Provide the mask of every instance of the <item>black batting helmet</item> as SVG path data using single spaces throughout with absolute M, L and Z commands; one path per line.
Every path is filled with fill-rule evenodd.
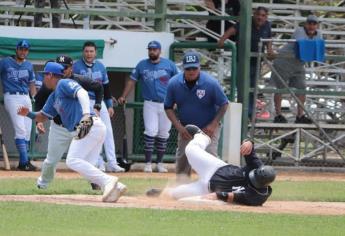
M 267 186 L 274 181 L 276 174 L 274 168 L 271 166 L 264 165 L 260 167 L 249 172 L 249 179 L 252 185 L 257 188 L 262 188 Z

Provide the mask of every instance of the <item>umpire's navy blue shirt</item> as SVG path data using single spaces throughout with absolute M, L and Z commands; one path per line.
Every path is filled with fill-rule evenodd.
M 178 117 L 182 125 L 193 124 L 201 128 L 206 127 L 214 118 L 219 108 L 220 107 L 228 103 L 228 100 L 217 80 L 204 72 L 200 72 L 199 78 L 194 86 L 190 89 L 188 87 L 184 78 L 184 73 L 182 72 L 173 77 L 168 84 L 166 97 L 164 103 L 165 109 L 172 109 L 175 103 L 177 106 Z

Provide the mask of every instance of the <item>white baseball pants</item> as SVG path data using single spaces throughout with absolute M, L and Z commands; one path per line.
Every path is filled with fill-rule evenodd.
M 4 100 L 5 108 L 9 114 L 11 120 L 14 128 L 15 134 L 15 139 L 25 139 L 26 141 L 30 141 L 31 130 L 32 128 L 32 121 L 30 118 L 18 115 L 17 112 L 18 108 L 23 106 L 29 108 L 30 112 L 32 110 L 32 106 L 31 101 L 29 95 L 11 94 L 5 93 L 4 96 Z
M 195 170 L 198 175 L 198 180 L 189 184 L 180 185 L 175 188 L 171 189 L 169 192 L 172 197 L 176 199 L 195 196 L 204 195 L 210 193 L 208 188 L 210 179 L 219 168 L 228 164 L 205 151 L 206 147 L 211 143 L 211 139 L 207 135 L 199 133 L 195 135 L 193 139 L 189 143 L 186 147 L 185 151 L 188 161 L 193 169 Z
M 38 185 L 43 186 L 47 186 L 53 179 L 56 171 L 56 167 L 58 163 L 61 159 L 63 155 L 68 149 L 71 142 L 73 138 L 76 134 L 76 132 L 70 132 L 65 128 L 56 124 L 54 121 L 51 121 L 48 139 L 48 149 L 46 158 L 42 165 L 41 171 L 41 175 L 38 179 Z
M 167 139 L 169 136 L 169 132 L 171 128 L 171 123 L 166 114 L 164 108 L 164 103 L 160 103 L 149 101 L 144 101 L 143 110 L 143 116 L 145 129 L 144 134 L 151 137 L 157 137 Z
M 93 117 L 93 125 L 90 131 L 84 138 L 80 139 L 73 139 L 70 145 L 69 150 L 67 156 L 66 163 L 69 168 L 77 172 L 92 183 L 94 183 L 102 187 L 102 188 L 114 178 L 111 176 L 104 173 L 95 167 L 97 161 L 106 135 L 106 127 L 99 117 Z
M 104 150 L 108 163 L 109 161 L 113 161 L 117 164 L 115 146 L 115 142 L 113 132 L 111 121 L 108 111 L 104 102 L 103 100 L 102 102 L 102 107 L 100 111 L 100 117 L 106 127 L 106 134 L 104 142 Z M 95 103 L 95 100 L 90 100 L 90 105 L 93 107 Z

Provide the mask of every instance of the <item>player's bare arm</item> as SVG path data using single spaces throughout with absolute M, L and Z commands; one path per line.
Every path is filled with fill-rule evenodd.
M 17 110 L 17 114 L 22 116 L 26 116 L 38 122 L 44 122 L 48 120 L 48 116 L 47 118 L 42 112 L 32 112 L 26 107 L 21 107 Z
M 227 103 L 225 104 L 219 108 L 215 117 L 210 124 L 207 125 L 203 130 L 203 132 L 207 134 L 209 137 L 213 137 L 215 132 L 219 126 L 219 124 L 225 113 L 228 107 L 228 105 Z
M 188 139 L 192 139 L 192 137 L 186 129 L 180 122 L 177 118 L 173 109 L 166 109 L 165 111 L 169 119 L 180 134 L 181 134 L 182 138 L 188 140 Z
M 34 82 L 32 82 L 32 84 L 31 82 L 29 86 L 30 92 L 31 97 L 35 97 L 35 96 L 37 92 L 36 87 Z
M 122 105 L 126 102 L 126 98 L 130 92 L 131 91 L 132 91 L 135 85 L 136 81 L 131 79 L 128 79 L 126 83 L 126 85 L 122 94 L 118 99 L 118 103 Z

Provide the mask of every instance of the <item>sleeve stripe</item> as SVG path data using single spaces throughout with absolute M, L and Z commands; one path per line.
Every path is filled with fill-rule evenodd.
M 41 109 L 42 114 L 51 119 L 55 118 L 51 115 L 47 113 L 42 110 Z
M 81 89 L 80 85 L 75 91 L 73 95 L 73 99 L 74 98 L 78 97 L 76 96 L 77 92 Z

